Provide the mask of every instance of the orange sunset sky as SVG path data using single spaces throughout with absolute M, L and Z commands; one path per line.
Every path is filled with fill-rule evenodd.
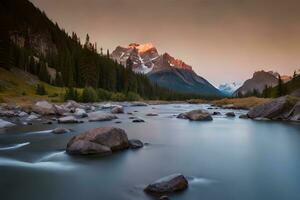
M 254 71 L 262 69 L 277 71 L 282 74 L 292 74 L 294 70 L 300 69 L 300 0 L 294 0 L 162 0 L 31 0 L 36 6 L 45 11 L 48 16 L 68 32 L 75 31 L 83 41 L 87 32 L 93 41 L 97 42 L 99 47 L 108 48 L 112 52 L 117 45 L 127 46 L 131 42 L 143 43 L 148 42 L 154 43 L 160 53 L 167 52 L 191 65 L 196 72 L 217 86 L 221 83 L 234 81 L 241 82 L 251 77 Z

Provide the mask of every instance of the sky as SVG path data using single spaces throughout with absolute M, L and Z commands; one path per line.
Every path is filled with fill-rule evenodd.
M 161 54 L 167 52 L 173 56 L 182 60 L 193 67 L 194 71 L 216 86 L 222 83 L 229 83 L 234 81 L 242 83 L 258 70 L 271 70 L 290 75 L 297 69 L 300 69 L 300 0 L 295 0 L 31 0 L 36 6 L 45 11 L 48 17 L 57 23 L 69 33 L 74 31 L 84 40 L 86 33 L 90 35 L 91 40 L 111 52 L 119 45 L 126 46 L 131 42 L 141 43 L 152 42 Z

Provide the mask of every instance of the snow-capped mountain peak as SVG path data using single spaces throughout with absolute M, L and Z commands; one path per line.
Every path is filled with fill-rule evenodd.
M 241 88 L 241 84 L 236 82 L 231 82 L 233 83 L 228 83 L 220 84 L 218 88 L 221 92 L 228 96 L 231 96 L 240 86 Z

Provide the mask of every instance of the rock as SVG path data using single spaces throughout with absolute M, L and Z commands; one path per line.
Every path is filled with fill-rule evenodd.
M 143 144 L 140 140 L 132 139 L 130 140 L 129 141 L 129 146 L 131 149 L 135 149 L 142 148 L 144 145 Z
M 275 99 L 271 101 L 255 107 L 250 110 L 247 115 L 252 119 L 257 118 L 265 118 L 273 120 L 290 120 L 294 114 L 295 113 L 300 112 L 295 110 L 299 101 L 299 99 L 295 97 L 289 96 L 284 96 Z
M 258 118 L 254 118 L 254 120 L 259 121 L 269 121 L 271 119 L 260 117 L 256 117 Z
M 34 114 L 29 115 L 26 119 L 26 121 L 30 121 L 35 120 L 39 118 L 40 117 Z
M 116 124 L 118 124 L 122 123 L 122 121 L 115 121 Z
M 200 109 L 196 110 L 193 110 L 188 112 L 182 113 L 177 116 L 177 118 L 184 119 L 188 119 L 192 121 L 211 121 L 213 120 L 211 116 L 207 111 Z
M 221 115 L 221 113 L 219 112 L 213 112 L 212 115 L 216 116 L 217 115 Z
M 80 108 L 76 108 L 74 114 L 76 116 L 81 118 L 88 117 L 88 115 L 84 109 Z
M 113 115 L 114 114 L 106 113 L 101 111 L 98 111 L 89 113 L 88 114 L 89 121 L 109 121 L 115 119 L 117 119 L 117 116 Z
M 8 117 L 6 118 L 17 117 L 18 116 L 17 112 L 10 110 L 0 110 L 0 117 Z
M 128 115 L 133 115 L 133 113 L 131 112 L 127 112 Z
M 53 130 L 52 129 L 52 133 L 57 134 L 62 134 L 71 132 L 71 130 L 66 128 L 57 128 Z
M 187 180 L 183 175 L 179 174 L 175 174 L 168 176 L 158 180 L 148 186 L 143 190 L 148 193 L 161 194 L 171 193 L 179 191 L 183 191 L 183 190 L 187 189 L 188 185 L 188 181 Z
M 113 108 L 112 107 L 111 113 L 114 114 L 119 114 L 124 113 L 124 108 L 121 106 L 117 106 Z
M 170 200 L 170 198 L 168 196 L 164 195 L 160 197 L 159 200 Z
M 236 116 L 234 112 L 229 112 L 225 114 L 227 115 L 225 116 L 230 117 L 235 117 Z
M 54 123 L 51 121 L 46 121 L 42 123 L 44 124 L 48 124 L 49 125 Z
M 291 110 L 288 114 L 288 120 L 296 122 L 299 122 L 300 120 L 300 99 Z
M 134 123 L 141 123 L 146 122 L 142 119 L 135 119 L 131 121 Z
M 64 109 L 60 106 L 52 104 L 47 101 L 39 101 L 34 105 L 32 110 L 36 113 L 37 113 L 41 115 L 62 115 L 64 113 Z
M 241 119 L 249 119 L 248 115 L 247 114 L 243 114 L 238 117 Z
M 23 112 L 21 112 L 17 115 L 20 117 L 24 117 L 28 116 L 28 113 L 21 111 Z
M 108 155 L 112 153 L 111 149 L 108 147 L 97 143 L 91 142 L 87 140 L 77 140 L 70 144 L 70 145 L 68 144 L 66 152 L 69 154 L 76 155 L 87 155 L 96 154 L 102 156 Z
M 137 118 L 132 116 L 127 119 L 135 119 Z
M 134 102 L 130 105 L 133 106 L 148 106 L 148 104 L 143 102 Z
M 71 100 L 70 100 L 65 104 L 63 105 L 64 109 L 66 109 L 70 111 L 73 110 L 75 111 L 76 108 L 79 108 L 84 109 L 84 106 L 80 104 L 75 101 Z
M 65 116 L 67 117 L 62 117 L 58 119 L 58 123 L 79 123 L 79 120 L 77 119 L 73 116 Z
M 150 113 L 146 114 L 146 116 L 158 116 L 158 114 L 156 113 Z
M 74 149 L 78 152 L 80 152 L 80 148 L 79 147 L 86 145 L 91 146 L 90 142 L 91 143 L 94 143 L 100 145 L 108 147 L 111 151 L 114 151 L 126 149 L 129 147 L 129 143 L 128 138 L 126 133 L 123 129 L 112 127 L 103 127 L 99 128 L 94 128 L 87 131 L 75 137 L 70 140 L 67 146 L 67 151 L 71 148 L 72 152 Z M 90 143 L 76 143 L 81 140 L 89 142 Z M 84 148 L 82 152 L 86 152 L 86 148 Z M 74 146 L 75 144 L 76 148 Z
M 16 125 L 12 123 L 4 120 L 0 119 L 0 128 L 6 128 L 11 127 Z

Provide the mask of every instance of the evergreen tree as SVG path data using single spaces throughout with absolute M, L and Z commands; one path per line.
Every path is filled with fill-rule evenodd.
M 282 80 L 280 74 L 278 77 L 277 93 L 277 97 L 279 97 L 283 95 L 283 88 L 282 84 L 283 86 Z

